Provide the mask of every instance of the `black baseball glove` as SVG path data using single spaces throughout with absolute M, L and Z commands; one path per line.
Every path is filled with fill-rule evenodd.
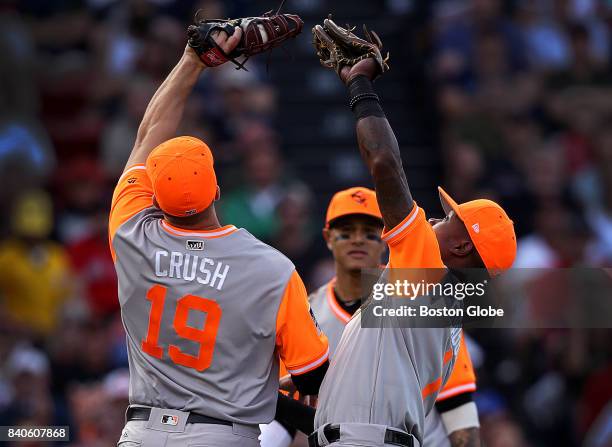
M 360 61 L 368 58 L 372 58 L 378 66 L 378 74 L 380 75 L 389 69 L 388 61 L 389 55 L 383 56 L 381 52 L 382 46 L 382 42 L 378 36 L 374 31 L 370 31 L 364 26 L 363 28 L 365 39 L 359 37 L 353 33 L 354 29 L 349 27 L 345 28 L 340 27 L 332 20 L 330 15 L 324 22 L 323 26 L 317 25 L 312 29 L 314 45 L 321 64 L 325 67 L 335 69 L 339 74 L 343 66 L 352 67 Z
M 250 56 L 261 53 L 281 45 L 287 40 L 296 36 L 302 31 L 303 22 L 299 16 L 294 14 L 281 14 L 270 11 L 259 17 L 240 18 L 236 19 L 198 20 L 196 24 L 189 26 L 187 30 L 188 38 L 188 45 L 193 48 L 204 64 L 210 67 L 221 65 L 229 60 L 236 65 L 238 69 L 245 69 L 244 65 Z M 215 41 L 212 35 L 214 31 L 224 31 L 231 37 L 238 26 L 242 29 L 242 35 L 240 43 L 230 54 L 226 54 Z M 237 58 L 245 55 L 245 59 L 240 62 Z

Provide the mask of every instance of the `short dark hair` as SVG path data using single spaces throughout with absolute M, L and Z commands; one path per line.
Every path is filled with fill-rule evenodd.
M 202 221 L 209 208 L 206 209 L 198 213 L 192 215 L 186 216 L 174 216 L 164 213 L 166 219 L 173 225 L 180 227 L 188 227 L 196 225 Z
M 360 217 L 368 221 L 371 225 L 377 226 L 384 227 L 384 223 L 382 219 L 366 214 L 359 214 L 355 213 L 357 214 L 352 214 L 341 216 L 329 222 L 328 228 L 333 229 L 331 228 L 336 228 L 345 224 L 351 219 L 356 217 Z

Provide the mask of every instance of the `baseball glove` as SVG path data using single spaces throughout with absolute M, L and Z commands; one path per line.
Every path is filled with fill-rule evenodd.
M 388 52 L 384 59 L 381 53 L 382 43 L 377 34 L 373 31 L 369 31 L 364 24 L 363 28 L 364 34 L 366 39 L 362 39 L 353 33 L 354 29 L 348 26 L 345 28 L 339 27 L 331 18 L 331 14 L 324 22 L 323 26 L 317 25 L 312 29 L 314 45 L 321 64 L 325 67 L 335 69 L 339 74 L 343 66 L 352 66 L 356 64 L 360 61 L 369 58 L 373 58 L 379 67 L 379 74 L 383 73 L 389 69 L 388 61 L 389 57 Z
M 236 65 L 238 69 L 245 69 L 244 65 L 251 56 L 258 54 L 279 46 L 287 40 L 296 36 L 302 31 L 303 22 L 298 15 L 290 14 L 280 14 L 280 8 L 275 12 L 269 11 L 261 16 L 235 19 L 198 20 L 196 15 L 196 24 L 189 26 L 187 30 L 188 38 L 188 45 L 193 48 L 204 64 L 210 67 L 221 65 L 229 60 Z M 242 35 L 240 43 L 230 54 L 226 54 L 215 41 L 212 35 L 214 31 L 225 31 L 230 37 L 238 27 L 242 28 Z M 246 56 L 241 62 L 236 59 L 242 56 Z

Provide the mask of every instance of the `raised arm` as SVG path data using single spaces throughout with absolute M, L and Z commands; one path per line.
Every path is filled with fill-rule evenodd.
M 135 143 L 125 168 L 138 164 L 145 163 L 148 156 L 155 147 L 174 136 L 181 120 L 187 99 L 203 70 L 207 68 L 201 61 L 192 48 L 187 46 L 180 60 L 157 90 L 148 105 L 138 131 Z M 238 28 L 229 39 L 224 31 L 216 32 L 214 39 L 226 53 L 230 53 L 240 41 L 242 31 Z
M 413 207 L 413 201 L 403 167 L 397 141 L 377 99 L 365 99 L 355 105 L 354 110 L 357 120 L 356 127 L 357 137 L 360 153 L 368 168 L 374 183 L 378 202 L 386 228 L 391 229 L 401 222 L 410 212 Z M 359 79 L 354 79 L 348 83 L 349 89 L 357 83 L 364 85 L 373 92 L 371 81 L 364 76 Z
M 393 228 L 408 216 L 414 205 L 403 168 L 397 140 L 387 120 L 371 82 L 382 72 L 386 70 L 388 66 L 380 51 L 382 44 L 376 33 L 364 30 L 367 40 L 360 38 L 352 33 L 352 29 L 341 28 L 329 18 L 324 20 L 324 26 L 316 25 L 313 29 L 314 44 L 322 65 L 335 70 L 348 89 L 351 108 L 357 120 L 356 129 L 359 148 L 363 159 L 367 165 L 374 182 L 379 206 L 387 229 Z

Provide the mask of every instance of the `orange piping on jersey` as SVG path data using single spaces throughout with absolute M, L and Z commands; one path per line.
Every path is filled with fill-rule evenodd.
M 438 401 L 446 399 L 463 393 L 476 391 L 476 383 L 470 383 L 451 388 L 440 392 L 436 400 Z
M 146 170 L 146 166 L 143 164 L 136 164 L 134 165 L 133 165 L 129 168 L 125 170 L 122 174 L 119 179 L 120 180 L 127 174 L 132 171 L 137 170 Z
M 293 368 L 291 369 L 287 368 L 287 371 L 292 375 L 297 375 L 304 374 L 308 372 L 317 368 L 327 360 L 329 356 L 329 347 L 327 347 L 326 351 L 318 358 L 314 361 L 302 367 L 298 368 Z
M 442 377 L 439 377 L 438 379 L 430 383 L 423 388 L 422 393 L 422 399 L 426 398 L 440 389 L 442 382 Z
M 327 300 L 330 307 L 335 316 L 344 324 L 346 324 L 351 320 L 351 315 L 342 308 L 337 301 L 333 288 L 337 278 L 333 278 L 327 285 Z
M 418 214 L 419 208 L 415 203 L 414 207 L 405 219 L 393 229 L 387 230 L 388 229 L 383 229 L 382 239 L 388 244 L 392 244 L 395 240 L 400 239 L 404 232 L 409 228 L 416 218 Z
M 424 399 L 431 394 L 437 391 L 441 388 L 442 384 L 442 377 L 439 378 L 425 386 L 422 390 L 422 398 Z M 443 360 L 444 364 L 448 363 L 452 359 L 453 355 L 452 349 L 446 350 Z
M 192 230 L 186 231 L 182 229 L 175 227 L 164 220 L 162 220 L 161 223 L 162 228 L 168 232 L 174 235 L 183 236 L 189 236 L 205 238 L 211 239 L 223 237 L 233 233 L 238 230 L 234 225 L 228 225 L 217 229 L 211 230 Z
M 447 351 L 446 352 L 443 359 L 444 364 L 448 363 L 452 358 L 453 356 L 453 352 L 452 348 Z

